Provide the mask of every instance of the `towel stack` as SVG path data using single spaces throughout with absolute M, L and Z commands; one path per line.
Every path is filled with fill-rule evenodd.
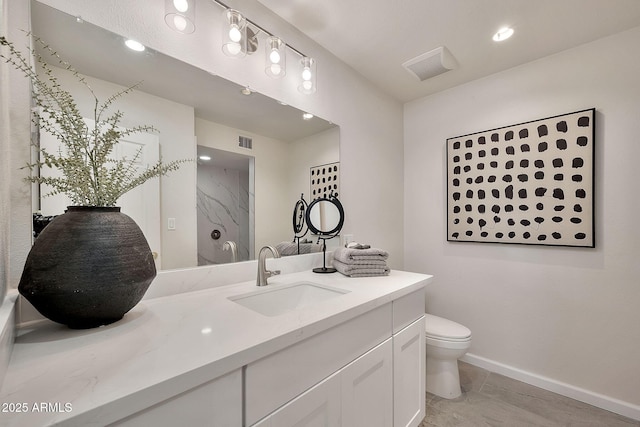
M 358 246 L 345 248 L 341 247 L 336 249 L 333 254 L 333 266 L 336 270 L 345 275 L 351 277 L 360 277 L 385 276 L 389 274 L 390 270 L 387 264 L 388 252 L 380 249 L 367 247 L 363 249 L 357 249 L 363 245 Z

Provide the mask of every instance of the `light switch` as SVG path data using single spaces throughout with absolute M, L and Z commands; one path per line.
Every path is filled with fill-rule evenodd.
M 175 218 L 168 218 L 168 230 L 175 230 L 176 228 L 176 222 Z

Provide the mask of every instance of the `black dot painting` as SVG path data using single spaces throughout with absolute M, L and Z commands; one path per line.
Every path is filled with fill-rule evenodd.
M 536 245 L 594 247 L 594 223 L 593 216 L 594 194 L 593 157 L 594 149 L 595 108 L 447 139 L 447 240 L 461 242 L 509 243 Z
M 329 164 L 310 167 L 310 189 L 311 201 L 320 198 L 328 198 L 331 194 L 338 196 L 339 194 L 339 168 L 340 162 L 337 162 Z M 458 179 L 457 181 L 450 183 L 459 187 L 460 183 Z M 459 158 L 456 163 L 460 162 Z

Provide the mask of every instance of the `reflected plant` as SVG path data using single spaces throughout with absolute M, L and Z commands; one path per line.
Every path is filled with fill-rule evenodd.
M 42 196 L 48 196 L 65 193 L 76 206 L 114 206 L 122 195 L 152 178 L 162 176 L 179 168 L 180 164 L 190 160 L 178 160 L 165 163 L 161 160 L 141 172 L 137 171 L 136 163 L 141 153 L 140 149 L 133 158 L 115 159 L 112 153 L 119 140 L 132 134 L 157 131 L 153 126 L 143 125 L 125 129 L 118 126 L 124 114 L 120 110 L 111 111 L 115 101 L 136 89 L 140 84 L 131 86 L 110 96 L 107 100 L 100 102 L 85 78 L 63 59 L 47 44 L 39 38 L 32 37 L 52 61 L 70 73 L 89 91 L 93 98 L 93 126 L 88 126 L 80 112 L 76 102 L 70 92 L 62 88 L 47 60 L 34 49 L 29 50 L 42 69 L 38 74 L 23 54 L 15 48 L 15 44 L 0 36 L 0 58 L 32 80 L 32 95 L 35 105 L 33 122 L 60 141 L 61 147 L 56 154 L 39 147 L 40 159 L 26 166 L 31 172 L 26 180 L 33 183 L 45 184 L 51 187 L 52 191 Z M 38 172 L 42 167 L 57 168 L 63 176 L 57 177 L 42 176 Z

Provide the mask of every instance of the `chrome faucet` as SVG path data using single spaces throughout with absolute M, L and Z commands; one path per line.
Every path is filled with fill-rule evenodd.
M 231 252 L 231 262 L 235 263 L 238 259 L 237 246 L 235 242 L 233 241 L 225 241 L 223 245 L 223 251 L 230 250 Z
M 276 248 L 272 246 L 265 246 L 260 249 L 258 260 L 258 270 L 256 286 L 266 286 L 268 278 L 274 275 L 280 274 L 280 270 L 270 271 L 266 269 L 266 255 L 267 250 L 270 250 L 275 258 L 280 258 L 280 254 Z

